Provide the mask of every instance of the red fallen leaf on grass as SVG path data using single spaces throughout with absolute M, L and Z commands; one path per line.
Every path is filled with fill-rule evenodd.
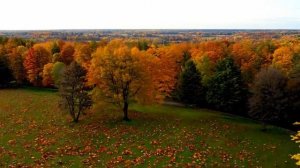
M 91 165 L 91 161 L 92 162 L 90 158 L 88 158 L 82 161 L 83 163 L 83 164 L 87 165 Z
M 97 158 L 98 155 L 95 153 L 89 153 L 89 157 L 93 159 Z
M 92 147 L 88 145 L 89 146 L 85 146 L 85 147 L 82 151 L 82 152 L 87 153 L 89 153 L 92 149 Z
M 27 112 L 28 110 L 28 108 L 24 108 L 26 109 L 21 110 L 21 112 Z
M 17 154 L 11 151 L 8 151 L 7 153 L 10 157 L 15 158 L 16 158 Z
M 5 152 L 4 148 L 2 147 L 0 147 L 0 154 Z
M 34 122 L 32 122 L 29 126 L 28 128 L 31 129 L 33 129 L 37 127 L 37 124 Z
M 131 160 L 125 160 L 124 164 L 125 162 L 125 167 L 131 167 L 129 166 L 133 163 L 132 162 Z
M 203 147 L 207 147 L 207 145 L 204 141 L 200 141 L 201 146 Z
M 228 128 L 229 130 L 229 125 L 225 124 L 223 125 L 223 129 L 227 130 Z
M 221 151 L 220 153 L 220 157 L 222 160 L 222 162 L 228 162 L 231 157 L 228 153 L 224 152 Z
M 35 141 L 37 145 L 46 146 L 47 146 L 52 144 L 56 141 L 52 139 L 53 140 L 49 139 L 48 139 L 42 136 L 38 136 L 40 137 L 35 138 Z
M 102 153 L 107 151 L 108 150 L 107 147 L 101 146 L 97 151 L 98 153 Z
M 189 145 L 188 146 L 190 151 L 193 151 L 195 149 L 195 145 L 191 144 Z
M 187 165 L 185 167 L 189 168 L 194 167 L 196 166 L 192 163 L 187 163 Z
M 9 139 L 8 144 L 12 146 L 16 145 L 16 140 L 10 140 Z
M 201 157 L 202 155 L 198 152 L 197 152 L 193 154 L 193 158 L 196 159 L 202 158 Z
M 50 159 L 50 158 L 54 157 L 55 153 L 53 152 L 45 152 L 44 154 L 43 152 L 42 158 L 46 160 Z
M 22 146 L 26 149 L 29 149 L 31 146 L 31 144 L 27 143 L 29 144 L 25 144 Z
M 137 165 L 143 163 L 143 161 L 142 157 L 138 157 L 132 161 L 135 163 L 133 164 Z
M 22 124 L 23 123 L 23 119 L 21 118 L 20 118 L 16 121 L 14 122 L 17 124 Z
M 155 154 L 156 155 L 162 155 L 163 154 L 163 150 L 159 148 L 160 149 L 156 149 Z
M 137 148 L 140 150 L 145 150 L 146 148 L 146 147 L 139 145 Z
M 132 155 L 134 153 L 130 150 L 128 149 L 124 151 L 121 153 L 124 155 Z
M 176 161 L 176 157 L 171 157 L 171 158 L 169 162 L 171 163 L 175 163 Z
M 116 160 L 118 161 L 116 162 L 122 162 L 123 161 L 123 157 L 122 156 L 118 156 Z
M 152 143 L 150 144 L 154 145 L 158 145 L 159 143 L 159 142 L 155 140 L 150 142 Z

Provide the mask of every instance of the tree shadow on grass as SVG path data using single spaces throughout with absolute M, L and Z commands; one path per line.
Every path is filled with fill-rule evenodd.
M 250 132 L 260 132 L 264 134 L 276 135 L 283 134 L 292 134 L 295 133 L 291 130 L 284 128 L 276 126 L 269 124 L 267 124 L 266 130 L 263 130 L 263 126 L 261 122 L 256 120 L 239 116 L 231 115 L 233 114 L 227 114 L 225 113 L 221 115 L 218 117 L 222 120 L 231 124 L 236 124 L 236 125 L 245 127 Z

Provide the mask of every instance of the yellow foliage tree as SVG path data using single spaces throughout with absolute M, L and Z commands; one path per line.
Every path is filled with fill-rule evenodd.
M 293 61 L 292 63 L 293 55 L 294 55 L 293 51 L 290 47 L 284 46 L 282 46 L 274 51 L 273 58 L 273 62 L 272 62 L 275 67 L 280 69 L 287 74 L 289 73 L 292 67 Z
M 75 46 L 75 51 L 74 55 L 75 57 L 75 61 L 81 64 L 81 66 L 85 68 L 87 70 L 89 69 L 91 58 L 92 53 L 92 49 L 89 44 L 79 44 Z
M 96 92 L 103 98 L 109 102 L 116 104 L 123 108 L 124 120 L 129 120 L 128 115 L 128 106 L 131 99 L 133 99 L 146 102 L 158 98 L 158 93 L 155 88 L 154 71 L 155 73 L 155 58 L 152 56 L 135 48 L 129 48 L 123 40 L 112 40 L 107 46 L 98 48 L 96 52 L 92 56 L 91 66 L 88 73 L 88 78 L 89 84 L 96 85 Z
M 53 63 L 49 63 L 45 65 L 44 64 L 43 73 L 43 81 L 42 79 L 43 86 L 51 86 L 55 83 L 54 82 L 52 78 L 52 75 Z

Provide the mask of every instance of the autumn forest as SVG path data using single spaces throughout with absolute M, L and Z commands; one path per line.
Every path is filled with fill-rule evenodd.
M 97 41 L 84 41 L 53 39 L 42 41 L 35 41 L 31 39 L 11 37 L 0 37 L 0 124 L 0 167 L 52 167 L 67 165 L 77 166 L 106 167 L 236 167 L 292 167 L 296 165 L 294 160 L 300 160 L 300 155 L 297 155 L 297 146 L 292 140 L 299 142 L 300 136 L 293 133 L 298 129 L 297 125 L 300 120 L 300 38 L 295 36 L 282 36 L 278 38 L 224 38 L 206 39 L 189 42 L 176 42 L 162 43 L 146 38 L 135 39 L 125 38 L 104 39 Z M 22 156 L 26 152 L 30 152 L 29 156 Z M 271 158 L 280 157 L 277 161 Z

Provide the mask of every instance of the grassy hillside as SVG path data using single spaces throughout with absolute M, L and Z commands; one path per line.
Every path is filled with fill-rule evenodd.
M 277 127 L 269 127 L 268 132 L 261 132 L 259 123 L 247 119 L 209 110 L 157 105 L 151 106 L 131 105 L 129 116 L 134 120 L 128 123 L 122 121 L 122 113 L 116 109 L 107 106 L 97 105 L 83 116 L 78 124 L 73 124 L 67 114 L 58 108 L 57 103 L 59 99 L 56 92 L 49 90 L 27 89 L 18 89 L 16 90 L 0 90 L 0 167 L 17 166 L 72 167 L 101 167 L 105 166 L 114 167 L 143 167 L 147 166 L 154 167 L 184 167 L 188 166 L 223 167 L 295 167 L 294 162 L 289 155 L 297 152 L 298 148 L 290 139 L 291 132 Z

